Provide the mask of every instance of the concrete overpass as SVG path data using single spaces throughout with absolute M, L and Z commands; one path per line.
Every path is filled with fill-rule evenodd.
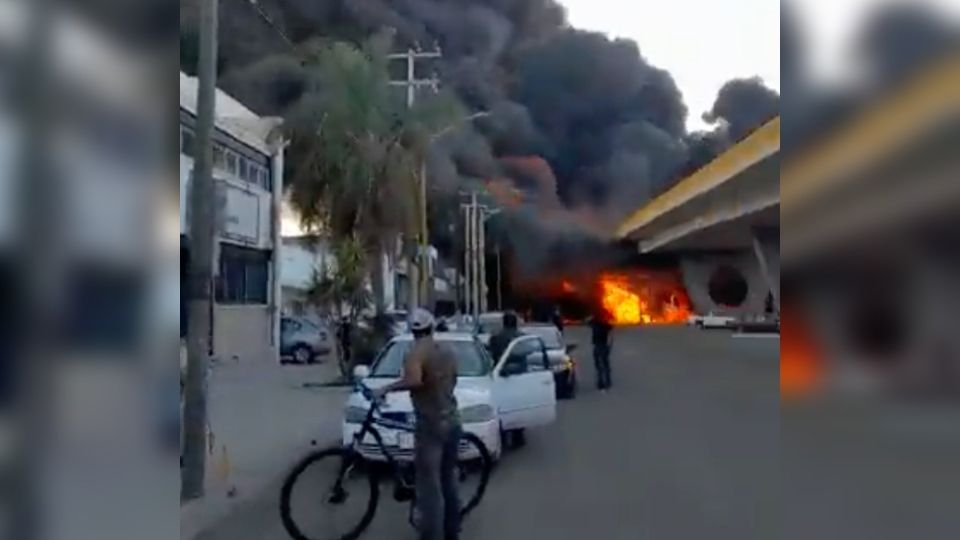
M 782 177 L 784 234 L 784 257 L 790 266 L 807 265 L 857 247 L 880 246 L 889 250 L 896 240 L 936 221 L 947 221 L 946 225 L 955 231 L 955 216 L 960 215 L 960 70 L 960 54 L 905 82 L 898 91 L 866 107 L 861 113 L 805 151 L 791 158 L 784 168 Z
M 702 312 L 719 307 L 710 293 L 710 282 L 722 266 L 732 266 L 743 275 L 751 291 L 741 306 L 731 311 L 742 313 L 758 312 L 765 286 L 779 292 L 781 249 L 786 272 L 803 296 L 792 299 L 815 314 L 813 328 L 833 357 L 857 358 L 860 346 L 851 337 L 863 329 L 886 336 L 901 335 L 903 355 L 941 363 L 952 358 L 955 373 L 960 373 L 960 335 L 956 331 L 956 307 L 960 302 L 960 150 L 960 56 L 954 56 L 901 83 L 898 88 L 865 104 L 859 113 L 781 163 L 778 119 L 773 121 L 712 163 L 632 215 L 619 230 L 619 237 L 635 241 L 642 252 L 680 253 L 687 287 L 696 308 Z M 867 322 L 858 330 L 850 326 Z
M 618 238 L 636 241 L 642 253 L 680 253 L 688 294 L 699 312 L 725 312 L 740 315 L 764 313 L 772 293 L 775 308 L 779 310 L 780 235 L 780 118 L 775 118 L 706 166 L 636 212 L 618 229 Z M 743 294 L 735 294 L 732 300 L 717 294 L 717 281 L 729 279 L 742 280 Z

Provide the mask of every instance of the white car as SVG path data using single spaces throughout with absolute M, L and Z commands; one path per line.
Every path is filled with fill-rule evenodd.
M 451 334 L 436 334 L 435 339 L 452 349 L 457 358 L 459 376 L 455 393 L 464 430 L 478 436 L 485 444 L 495 461 L 503 454 L 504 433 L 520 446 L 525 437 L 525 430 L 551 424 L 557 418 L 557 404 L 554 377 L 550 367 L 546 346 L 542 340 L 533 336 L 523 336 L 513 342 L 498 362 L 493 362 L 485 348 L 473 335 Z M 406 356 L 413 344 L 413 336 L 406 335 L 395 338 L 384 348 L 371 368 L 359 367 L 355 375 L 371 388 L 381 388 L 399 379 Z M 350 445 L 359 431 L 371 404 L 358 392 L 348 397 L 343 426 L 343 444 Z M 412 402 L 408 393 L 395 393 L 388 396 L 382 413 L 388 420 L 412 423 L 414 418 Z M 408 461 L 413 459 L 413 436 L 378 426 L 386 445 L 397 460 Z M 369 460 L 386 460 L 369 435 L 359 449 Z M 468 460 L 477 456 L 461 456 Z
M 735 317 L 710 313 L 707 315 L 694 315 L 689 318 L 688 323 L 690 326 L 694 326 L 705 329 L 710 328 L 733 328 L 738 322 Z

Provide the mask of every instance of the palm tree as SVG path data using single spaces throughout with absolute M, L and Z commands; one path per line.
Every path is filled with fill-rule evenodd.
M 291 203 L 300 215 L 303 227 L 310 232 L 325 232 L 335 239 L 356 239 L 363 248 L 372 283 L 377 313 L 383 310 L 383 273 L 379 266 L 385 249 L 401 234 L 412 239 L 418 226 L 417 179 L 433 134 L 451 124 L 451 120 L 462 116 L 458 102 L 445 95 L 420 101 L 410 109 L 390 85 L 386 53 L 389 48 L 384 40 L 375 40 L 363 48 L 340 42 L 312 42 L 302 49 L 304 66 L 309 75 L 306 92 L 285 117 L 286 136 L 290 141 Z

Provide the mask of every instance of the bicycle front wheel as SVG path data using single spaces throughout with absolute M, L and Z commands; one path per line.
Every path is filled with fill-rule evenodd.
M 471 433 L 464 433 L 461 437 L 459 449 L 458 477 L 462 504 L 461 517 L 466 518 L 481 503 L 486 491 L 493 466 L 492 456 L 484 443 L 475 435 Z
M 369 468 L 368 462 L 355 451 L 337 448 L 312 454 L 299 463 L 287 477 L 281 491 L 280 509 L 282 522 L 288 534 L 295 540 L 356 540 L 368 528 L 376 513 L 379 497 L 379 486 L 375 474 Z

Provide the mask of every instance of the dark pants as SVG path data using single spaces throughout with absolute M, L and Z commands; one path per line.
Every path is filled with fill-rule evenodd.
M 604 344 L 594 344 L 594 357 L 597 376 L 597 388 L 603 390 L 611 388 L 612 384 L 612 372 L 610 359 L 611 353 L 611 346 Z
M 458 488 L 457 468 L 461 428 L 457 426 L 438 434 L 435 430 L 425 429 L 418 429 L 417 433 L 415 462 L 417 498 L 420 515 L 420 540 L 439 540 L 459 538 L 460 526 L 460 504 Z

